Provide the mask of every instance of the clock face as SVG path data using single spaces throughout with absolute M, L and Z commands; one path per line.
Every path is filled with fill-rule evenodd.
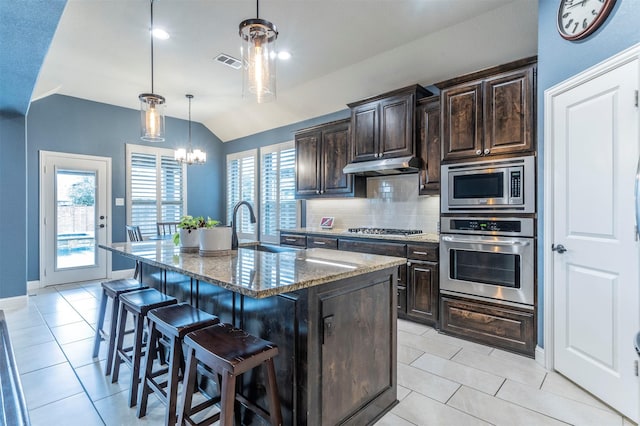
M 561 0 L 558 12 L 558 30 L 561 36 L 568 40 L 576 40 L 581 39 L 592 33 L 603 23 L 614 4 L 616 0 Z

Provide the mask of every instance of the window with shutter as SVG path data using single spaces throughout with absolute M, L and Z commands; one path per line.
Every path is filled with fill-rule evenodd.
M 292 141 L 260 148 L 261 158 L 260 174 L 261 178 L 260 199 L 260 241 L 275 243 L 279 243 L 279 229 L 298 227 L 299 204 L 295 199 L 295 149 L 294 142 Z
M 227 155 L 227 223 L 231 225 L 234 206 L 240 201 L 247 201 L 252 205 L 256 217 L 259 217 L 259 209 L 256 203 L 257 181 L 257 149 Z M 250 222 L 249 210 L 245 207 L 241 207 L 238 211 L 238 222 L 236 227 L 237 233 L 239 239 L 248 239 L 257 240 L 257 225 Z
M 148 237 L 157 234 L 156 222 L 177 222 L 186 211 L 186 166 L 180 164 L 174 160 L 172 149 L 126 144 L 127 172 L 126 178 L 127 192 L 127 224 L 139 226 L 143 236 Z

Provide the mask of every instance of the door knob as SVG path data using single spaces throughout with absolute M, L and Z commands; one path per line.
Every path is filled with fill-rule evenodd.
M 104 224 L 100 224 L 99 226 L 100 228 L 104 228 L 106 226 Z
M 558 245 L 552 244 L 552 251 L 557 251 L 560 255 L 568 250 L 561 244 Z

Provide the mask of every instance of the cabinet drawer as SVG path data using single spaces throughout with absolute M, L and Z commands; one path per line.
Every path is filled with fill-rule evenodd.
M 323 248 L 336 250 L 338 247 L 338 238 L 329 237 L 307 236 L 307 248 Z
M 414 244 L 409 244 L 407 247 L 407 258 L 411 259 L 431 261 L 438 261 L 438 256 L 439 248 L 438 244 L 434 243 L 432 244 L 426 244 L 422 245 Z
M 381 243 L 357 240 L 339 239 L 338 244 L 339 250 L 351 251 L 363 253 L 402 257 L 406 257 L 406 244 L 381 242 Z
M 301 247 L 306 247 L 306 235 L 284 234 L 280 234 L 280 244 L 285 245 Z
M 441 330 L 447 334 L 465 337 L 482 343 L 532 356 L 534 355 L 535 344 L 534 337 L 535 328 L 533 312 L 505 306 L 501 306 L 467 299 L 452 298 L 442 295 L 440 299 L 441 305 Z

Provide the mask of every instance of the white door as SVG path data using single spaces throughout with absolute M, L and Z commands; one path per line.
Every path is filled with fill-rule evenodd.
M 634 181 L 639 155 L 639 116 L 636 97 L 640 69 L 636 58 L 603 73 L 580 77 L 580 82 L 553 96 L 552 113 L 550 140 L 545 139 L 545 146 L 552 151 L 553 162 L 545 167 L 552 167 L 553 203 L 544 210 L 553 213 L 553 235 L 548 235 L 549 247 L 553 243 L 556 249 L 552 255 L 553 273 L 554 362 L 556 370 L 635 421 L 639 418 L 639 387 L 635 369 L 636 356 L 632 344 L 634 335 L 640 328 L 639 263 L 639 244 L 636 239 L 634 209 Z
M 107 277 L 109 259 L 105 250 L 98 248 L 98 244 L 110 243 L 107 231 L 110 227 L 110 190 L 111 158 L 41 151 L 40 158 L 40 282 L 42 286 L 74 282 L 103 279 Z

